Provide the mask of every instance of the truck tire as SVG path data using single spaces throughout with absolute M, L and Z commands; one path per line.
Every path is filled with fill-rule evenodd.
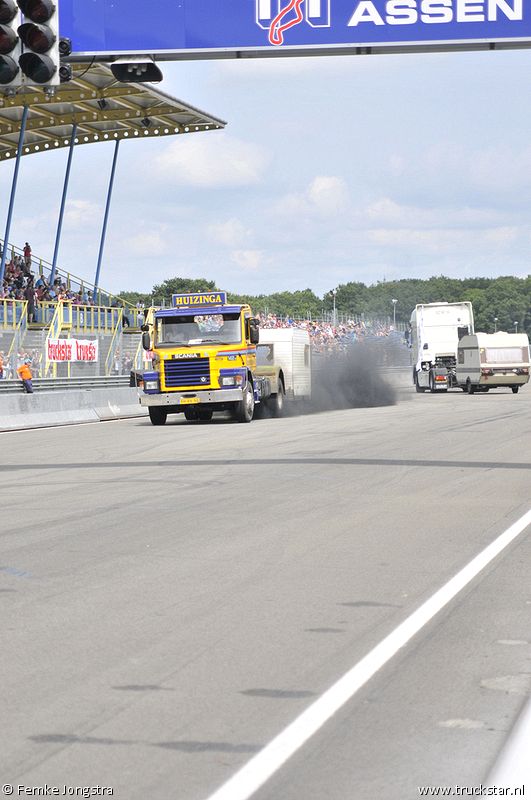
M 519 386 L 512 386 L 511 389 L 514 394 L 518 393 L 519 389 Z
M 276 418 L 281 417 L 283 413 L 284 405 L 284 395 L 283 386 L 281 382 L 278 387 L 277 394 L 270 397 L 267 403 L 272 416 Z
M 434 377 L 432 372 L 430 372 L 429 383 L 429 389 L 431 393 L 435 393 L 435 384 Z
M 474 394 L 475 390 L 475 388 L 471 383 L 470 379 L 468 377 L 466 385 L 466 390 L 469 395 L 470 395 Z
M 247 423 L 251 421 L 253 417 L 255 404 L 254 399 L 254 393 L 253 388 L 249 381 L 247 381 L 243 390 L 243 395 L 242 400 L 237 403 L 235 409 L 235 416 L 238 422 L 243 422 Z
M 149 406 L 148 409 L 150 420 L 153 425 L 165 425 L 167 418 L 167 412 L 164 408 L 157 406 Z

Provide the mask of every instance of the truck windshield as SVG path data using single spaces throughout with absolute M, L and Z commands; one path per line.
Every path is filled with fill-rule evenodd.
M 240 316 L 237 312 L 230 314 L 215 314 L 193 315 L 160 318 L 156 320 L 156 346 L 172 345 L 179 346 L 194 346 L 200 344 L 237 344 L 242 342 Z

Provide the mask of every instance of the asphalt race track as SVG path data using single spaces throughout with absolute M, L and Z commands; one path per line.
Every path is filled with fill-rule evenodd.
M 401 390 L 396 406 L 357 408 L 240 424 L 221 417 L 209 423 L 188 423 L 178 415 L 159 428 L 142 419 L 5 433 L 0 436 L 2 516 L 0 550 L 1 656 L 0 784 L 13 786 L 13 797 L 35 795 L 44 787 L 59 796 L 82 796 L 82 788 L 129 800 L 209 800 L 247 763 L 251 774 L 268 744 L 304 712 L 329 696 L 325 693 L 472 560 L 531 509 L 531 386 L 516 395 L 504 390 L 470 396 L 458 391 L 437 395 Z M 414 800 L 421 787 L 481 787 L 531 688 L 531 526 L 524 529 L 390 656 L 250 793 L 228 796 L 272 800 Z

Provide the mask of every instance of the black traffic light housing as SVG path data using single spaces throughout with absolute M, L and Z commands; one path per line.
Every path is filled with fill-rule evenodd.
M 52 0 L 16 0 L 23 14 L 23 24 L 17 29 L 23 46 L 23 53 L 19 59 L 20 67 L 26 78 L 25 83 L 30 85 L 47 86 L 56 86 L 60 84 L 59 71 L 60 64 L 58 20 L 57 6 Z
M 20 71 L 18 62 L 21 50 L 20 41 L 17 31 L 19 20 L 19 9 L 15 0 L 0 0 L 0 86 L 9 89 L 15 89 L 22 85 L 22 75 Z

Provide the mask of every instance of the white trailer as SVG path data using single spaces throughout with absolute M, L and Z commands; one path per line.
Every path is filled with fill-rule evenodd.
M 528 335 L 524 334 L 498 332 L 493 334 L 479 333 L 463 337 L 459 342 L 457 354 L 456 379 L 459 386 L 470 394 L 479 391 L 485 392 L 498 387 L 510 388 L 516 394 L 520 387 L 529 381 L 530 357 Z
M 311 363 L 310 340 L 309 332 L 305 329 L 293 328 L 259 328 L 259 343 L 257 347 L 257 364 L 256 373 L 268 377 L 268 369 L 280 368 L 283 380 L 285 398 L 289 401 L 309 399 L 311 395 Z
M 456 385 L 456 366 L 458 343 L 463 336 L 474 333 L 473 315 L 471 303 L 467 302 L 449 303 L 444 302 L 416 305 L 411 317 L 411 341 L 412 347 L 413 381 L 418 392 L 431 391 L 444 391 Z

